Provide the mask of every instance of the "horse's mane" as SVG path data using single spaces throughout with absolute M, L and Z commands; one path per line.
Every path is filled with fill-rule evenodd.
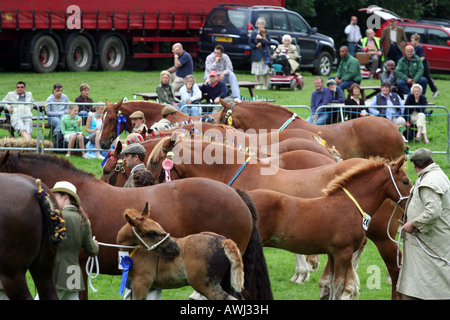
M 331 195 L 341 190 L 345 187 L 353 180 L 359 176 L 364 174 L 368 172 L 379 168 L 384 166 L 388 164 L 388 161 L 386 159 L 376 156 L 378 157 L 370 157 L 368 162 L 364 162 L 354 166 L 353 168 L 336 177 L 328 183 L 327 187 L 322 190 L 326 195 Z
M 281 110 L 292 115 L 293 115 L 293 112 L 285 107 L 266 102 L 245 101 L 238 104 L 241 105 L 251 107 L 261 108 L 262 107 L 269 107 L 267 108 L 277 112 L 280 110 Z
M 148 163 L 157 161 L 163 157 L 165 156 L 164 147 L 164 146 L 167 142 L 167 141 L 172 139 L 172 137 L 163 137 L 160 142 L 158 142 L 151 152 L 148 158 Z

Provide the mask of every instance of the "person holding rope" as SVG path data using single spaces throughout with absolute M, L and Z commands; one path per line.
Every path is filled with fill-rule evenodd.
M 432 153 L 429 149 L 419 148 L 411 155 L 411 160 L 418 175 L 416 182 L 411 191 L 405 207 L 403 231 L 404 243 L 403 261 L 400 271 L 397 287 L 397 291 L 403 295 L 403 299 L 450 299 L 450 248 L 449 244 L 450 234 L 450 182 L 447 176 L 431 157 Z

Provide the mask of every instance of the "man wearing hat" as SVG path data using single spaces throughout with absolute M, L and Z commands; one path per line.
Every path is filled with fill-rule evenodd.
M 233 98 L 231 96 L 228 88 L 225 82 L 219 80 L 218 73 L 214 70 L 209 71 L 209 82 L 200 86 L 201 93 L 206 93 L 211 101 L 215 104 L 220 104 L 220 97 L 227 102 L 233 102 Z
M 142 135 L 145 140 L 146 137 L 146 132 L 148 131 L 147 127 L 145 123 L 145 117 L 143 112 L 141 111 L 136 111 L 131 114 L 129 118 L 131 119 L 132 125 L 132 133 L 137 133 Z
M 410 191 L 409 198 L 405 206 L 404 221 L 402 237 L 404 237 L 404 250 L 402 258 L 402 264 L 397 285 L 398 292 L 402 293 L 404 299 L 448 299 L 450 295 L 450 248 L 449 244 L 450 234 L 450 181 L 439 165 L 435 164 L 430 150 L 425 148 L 419 148 L 412 154 L 411 159 L 418 176 L 414 186 Z
M 157 131 L 166 130 L 173 128 L 175 123 L 176 123 L 177 113 L 179 110 L 172 106 L 165 106 L 162 110 L 162 119 L 152 125 L 150 128 L 153 132 Z
M 124 187 L 137 187 L 135 182 L 135 178 L 136 172 L 141 171 L 147 171 L 147 170 L 144 164 L 146 153 L 145 148 L 139 143 L 132 143 L 122 150 L 121 155 L 123 155 L 124 164 L 131 169 L 130 175 L 124 185 Z

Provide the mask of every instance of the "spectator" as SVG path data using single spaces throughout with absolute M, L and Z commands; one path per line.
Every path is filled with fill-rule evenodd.
M 103 120 L 102 115 L 105 107 L 102 105 L 94 105 L 92 108 L 93 112 L 89 112 L 86 124 L 86 130 L 88 133 L 88 139 L 90 143 L 94 145 L 97 150 L 101 149 L 99 140 L 101 132 L 102 124 Z M 96 151 L 96 158 L 100 159 L 104 159 L 100 151 Z
M 344 32 L 347 36 L 347 40 L 348 48 L 350 55 L 354 57 L 355 56 L 356 48 L 362 37 L 359 26 L 357 25 L 358 21 L 357 17 L 356 16 L 352 16 L 349 25 L 348 24 L 344 30 Z
M 256 82 L 260 83 L 260 76 L 263 76 L 263 89 L 266 90 L 267 88 L 267 75 L 269 70 L 270 56 L 270 35 L 265 28 L 266 22 L 264 18 L 261 17 L 257 19 L 255 24 L 256 28 L 252 33 L 249 41 L 249 45 L 251 48 L 251 58 L 252 62 L 251 69 L 251 73 L 255 75 Z M 259 89 L 259 85 L 255 88 Z
M 306 119 L 310 123 L 321 125 L 325 124 L 330 116 L 330 113 L 325 110 L 321 111 L 320 116 L 317 112 L 317 110 L 321 105 L 326 105 L 331 102 L 332 96 L 331 92 L 328 88 L 324 87 L 324 80 L 319 77 L 315 77 L 314 83 L 316 90 L 312 93 L 311 100 L 311 115 Z
M 404 300 L 419 299 L 437 299 L 442 300 L 450 298 L 450 273 L 448 272 L 450 252 L 449 240 L 450 236 L 450 182 L 447 176 L 438 165 L 433 162 L 431 149 L 419 148 L 411 156 L 411 161 L 417 174 L 416 182 L 410 192 L 403 217 L 405 222 L 402 228 L 402 234 L 404 238 L 402 263 L 397 284 L 397 291 L 401 293 Z
M 136 111 L 131 114 L 129 118 L 131 119 L 132 125 L 132 133 L 137 133 L 142 135 L 144 139 L 146 138 L 146 134 L 148 130 L 148 129 L 145 123 L 146 121 L 144 113 L 141 111 Z
M 217 72 L 213 70 L 209 72 L 209 83 L 204 84 L 200 87 L 201 93 L 206 93 L 211 101 L 215 104 L 220 104 L 220 97 L 227 102 L 232 102 L 233 100 L 227 87 L 225 83 L 219 80 Z
M 375 32 L 371 29 L 366 29 L 366 37 L 361 40 L 361 44 L 363 52 L 365 52 L 370 55 L 370 62 L 371 74 L 370 79 L 374 78 L 375 75 L 381 64 L 384 60 L 381 43 L 379 38 L 375 36 Z
M 202 93 L 200 89 L 196 83 L 195 84 L 195 79 L 193 75 L 189 75 L 185 77 L 185 84 L 180 90 L 181 101 L 179 105 L 181 111 L 184 105 L 199 104 L 202 98 Z M 189 106 L 186 113 L 192 116 L 201 116 L 201 106 Z
M 403 102 L 399 95 L 395 93 L 391 92 L 391 86 L 389 82 L 384 82 L 381 86 L 381 92 L 374 97 L 371 101 L 369 111 L 371 114 L 378 115 L 384 113 L 386 117 L 393 122 L 398 123 L 399 122 L 395 119 L 404 113 Z M 392 106 L 385 109 L 379 110 L 377 108 L 373 108 L 373 106 Z
M 421 59 L 422 62 L 424 67 L 424 71 L 423 75 L 427 80 L 429 86 L 433 93 L 432 98 L 433 99 L 437 98 L 438 97 L 440 93 L 436 86 L 436 85 L 430 73 L 430 66 L 428 61 L 426 57 L 424 49 L 420 43 L 420 36 L 417 34 L 415 34 L 411 36 L 411 42 L 414 48 L 415 54 L 417 56 Z
M 80 85 L 80 96 L 79 96 L 75 98 L 75 102 L 82 103 L 93 103 L 93 101 L 89 96 L 90 91 L 90 87 L 88 84 L 84 83 Z M 86 125 L 87 117 L 89 112 L 91 111 L 92 105 L 79 105 L 79 115 L 82 119 L 82 120 L 83 125 Z
M 180 88 L 184 85 L 184 78 L 188 75 L 193 73 L 193 60 L 190 54 L 184 50 L 181 43 L 175 43 L 172 47 L 172 51 L 174 54 L 174 66 L 166 70 L 171 73 L 175 73 L 174 79 L 172 84 L 174 92 L 178 92 Z
M 381 83 L 385 82 L 389 82 L 391 85 L 392 86 L 396 86 L 397 80 L 397 74 L 395 68 L 395 62 L 392 60 L 388 60 L 385 64 L 385 68 L 386 70 L 380 75 L 380 79 Z
M 62 103 L 65 102 L 69 102 L 67 95 L 63 94 L 63 84 L 54 84 L 53 89 L 53 93 L 47 98 L 45 111 L 48 117 L 48 122 L 53 130 L 53 134 L 55 135 L 61 132 L 61 121 L 62 117 L 68 113 L 69 104 L 63 104 L 65 105 L 57 104 L 52 104 L 52 102 Z
M 343 90 L 350 87 L 354 83 L 360 84 L 362 79 L 359 61 L 354 57 L 350 55 L 347 47 L 343 45 L 340 49 L 340 54 L 341 58 L 342 58 L 335 76 L 335 80 L 339 88 Z
M 410 88 L 414 83 L 418 83 L 422 86 L 424 96 L 426 93 L 427 79 L 423 77 L 424 68 L 422 62 L 420 58 L 414 54 L 414 48 L 411 44 L 405 47 L 405 56 L 401 59 L 400 59 L 396 69 L 398 77 L 397 85 L 402 95 L 406 95 L 410 93 Z
M 405 51 L 406 41 L 407 43 L 407 38 L 403 28 L 398 26 L 395 18 L 391 18 L 389 21 L 389 27 L 384 28 L 380 40 L 381 43 L 385 43 L 384 54 L 388 59 L 393 60 L 396 65 L 400 59 Z
M 33 105 L 29 104 L 7 104 L 3 106 L 8 112 L 11 118 L 11 124 L 15 131 L 22 137 L 26 139 L 30 139 L 33 131 L 32 110 Z M 20 81 L 16 83 L 16 90 L 8 93 L 3 100 L 13 102 L 34 102 L 31 92 L 26 92 L 26 85 L 24 81 Z
M 84 149 L 84 136 L 81 130 L 82 118 L 78 114 L 78 105 L 70 105 L 68 113 L 61 120 L 61 132 L 64 137 L 64 141 L 68 143 L 68 150 L 66 154 L 66 158 L 71 156 L 71 151 L 75 146 L 75 142 L 78 142 L 78 146 L 80 149 Z M 87 159 L 89 158 L 83 150 L 82 153 L 82 157 Z
M 213 53 L 212 53 L 206 58 L 205 65 L 204 81 L 208 81 L 209 73 L 212 69 L 213 70 L 217 71 L 219 80 L 229 84 L 231 88 L 231 93 L 233 98 L 236 102 L 240 102 L 240 90 L 237 78 L 233 70 L 233 66 L 231 60 L 228 55 L 224 53 L 224 47 L 221 45 L 216 45 Z
M 275 51 L 273 57 L 275 63 L 282 65 L 282 68 L 284 75 L 288 75 L 292 74 L 296 71 L 299 66 L 299 62 L 297 60 L 298 56 L 297 47 L 291 43 L 292 39 L 289 34 L 285 34 L 282 38 L 282 44 L 279 45 Z
M 167 106 L 163 108 L 162 113 L 162 119 L 159 121 L 153 124 L 150 128 L 153 132 L 163 130 L 167 130 L 171 129 L 175 127 L 174 124 L 176 123 L 176 119 L 178 110 L 172 106 Z
M 170 85 L 170 74 L 167 70 L 163 70 L 160 75 L 160 85 L 157 87 L 156 92 L 158 96 L 158 99 L 161 104 L 167 104 L 175 106 L 178 106 L 179 102 L 179 99 L 175 97 L 175 94 L 172 85 Z
M 361 98 L 360 93 L 360 87 L 358 84 L 354 83 L 355 84 L 351 85 L 347 92 L 349 92 L 344 104 L 347 105 L 352 105 L 361 106 L 359 107 L 345 109 L 348 115 L 348 120 L 354 119 L 359 117 L 361 112 L 365 105 L 365 101 Z
M 329 79 L 327 82 L 327 86 L 330 91 L 332 95 L 332 99 L 331 99 L 330 103 L 335 104 L 340 104 L 344 103 L 345 99 L 345 95 L 342 89 L 337 87 L 336 81 L 333 79 Z M 327 124 L 333 123 L 337 123 L 339 120 L 339 115 L 338 110 L 333 108 L 330 108 L 326 110 L 332 113 L 328 119 Z
M 421 142 L 421 135 L 423 135 L 425 144 L 430 144 L 429 140 L 427 136 L 425 110 L 428 103 L 427 99 L 422 93 L 422 87 L 418 84 L 414 84 L 411 88 L 411 92 L 408 96 L 405 102 L 405 105 L 410 106 L 418 106 L 415 108 L 406 108 L 406 113 L 405 117 L 407 129 L 410 129 L 411 124 L 416 124 L 417 128 L 417 133 L 414 141 Z M 416 117 L 413 116 L 416 115 Z

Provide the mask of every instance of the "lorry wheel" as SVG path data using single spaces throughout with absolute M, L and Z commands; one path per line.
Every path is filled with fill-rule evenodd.
M 89 40 L 85 36 L 79 35 L 72 39 L 68 46 L 66 60 L 67 65 L 69 70 L 79 72 L 88 71 L 91 67 L 93 60 L 93 51 L 92 46 Z
M 119 71 L 123 69 L 125 63 L 126 55 L 125 48 L 122 42 L 117 36 L 111 36 L 104 40 L 99 51 L 100 53 L 100 65 L 102 70 L 109 71 Z
M 51 36 L 47 35 L 44 35 L 38 38 L 33 49 L 32 58 L 32 66 L 35 71 L 41 73 L 46 73 L 54 71 L 57 66 L 59 57 L 59 51 L 58 46 L 55 40 Z
M 316 72 L 319 76 L 328 76 L 331 74 L 332 64 L 332 59 L 331 55 L 327 52 L 322 52 L 319 57 Z

